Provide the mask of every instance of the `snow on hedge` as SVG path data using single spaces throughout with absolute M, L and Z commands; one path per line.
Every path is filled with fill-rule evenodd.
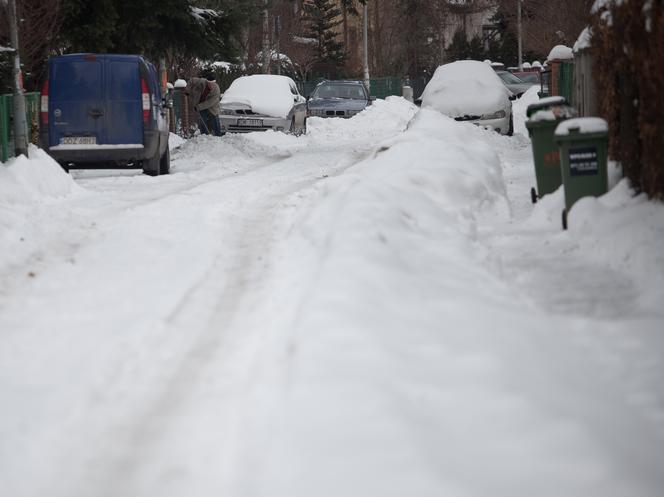
M 592 38 L 592 31 L 590 27 L 587 27 L 583 29 L 573 47 L 573 52 L 576 53 L 580 51 L 588 48 L 591 46 Z
M 564 45 L 556 45 L 550 52 L 547 58 L 547 61 L 560 60 L 566 60 L 573 59 L 573 53 L 572 49 Z

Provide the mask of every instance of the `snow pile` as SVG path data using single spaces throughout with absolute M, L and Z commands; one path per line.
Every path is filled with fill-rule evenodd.
M 508 91 L 495 71 L 482 62 L 474 61 L 457 61 L 437 68 L 432 78 L 426 86 L 421 98 L 423 108 L 431 108 L 451 117 L 490 114 L 509 107 Z
M 49 210 L 71 195 L 84 190 L 45 152 L 31 145 L 29 149 L 29 158 L 22 156 L 12 159 L 5 165 L 0 165 L 0 251 L 2 255 L 0 267 L 0 278 L 4 267 L 29 254 L 33 250 L 41 248 L 32 245 L 33 233 L 56 228 L 49 226 L 41 226 L 32 220 L 39 209 Z
M 0 167 L 0 206 L 4 209 L 11 208 L 16 205 L 30 202 L 41 199 L 65 197 L 80 188 L 64 170 L 45 151 L 30 145 L 29 154 L 30 158 L 22 156 L 10 160 L 4 167 Z
M 643 296 L 638 303 L 642 308 L 659 311 L 664 298 L 664 254 L 660 248 L 664 237 L 664 205 L 658 202 L 648 201 L 645 195 L 636 195 L 626 179 L 620 179 L 620 172 L 613 164 L 609 164 L 609 192 L 601 197 L 584 197 L 575 203 L 568 214 L 568 235 L 576 242 L 574 250 L 587 254 L 594 264 L 601 264 L 630 275 L 639 286 L 639 291 Z M 563 187 L 553 193 L 543 197 L 536 205 L 526 225 L 535 229 L 546 229 L 561 230 L 561 213 L 565 206 Z
M 293 106 L 294 97 L 291 91 L 291 85 L 295 86 L 293 80 L 287 76 L 271 75 L 251 75 L 237 78 L 226 91 L 221 100 L 222 107 L 235 104 L 247 105 L 256 113 L 269 116 L 286 118 Z
M 169 133 L 169 150 L 174 150 L 174 149 L 179 147 L 187 141 L 173 132 Z
M 520 98 L 513 102 L 512 107 L 512 111 L 514 118 L 514 132 L 528 137 L 528 132 L 525 126 L 525 123 L 527 119 L 527 110 L 530 105 L 536 102 L 541 101 L 538 96 L 539 88 L 538 86 L 533 86 L 526 91 Z
M 664 237 L 664 204 L 647 200 L 646 195 L 638 195 L 630 188 L 628 180 L 623 179 L 618 185 L 606 194 L 598 198 L 586 197 L 577 201 L 570 211 L 568 218 L 569 233 L 579 241 L 579 249 L 611 267 L 632 275 L 635 281 L 639 283 L 639 289 L 645 298 L 640 300 L 640 305 L 653 311 L 660 311 L 664 298 L 664 252 L 661 245 Z
M 566 60 L 573 59 L 573 53 L 572 49 L 566 46 L 562 45 L 556 45 L 550 52 L 547 58 L 547 61 L 560 60 Z

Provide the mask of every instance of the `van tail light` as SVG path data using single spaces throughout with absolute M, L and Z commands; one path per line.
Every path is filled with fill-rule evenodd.
M 41 118 L 41 122 L 44 124 L 48 124 L 49 98 L 49 83 L 47 79 L 43 85 L 41 93 L 41 104 L 40 108 Z
M 150 111 L 150 96 L 148 87 L 146 82 L 144 78 L 141 78 L 142 107 L 143 115 L 143 122 L 146 123 L 149 121 Z

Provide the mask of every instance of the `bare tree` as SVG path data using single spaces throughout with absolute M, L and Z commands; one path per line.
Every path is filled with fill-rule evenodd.
M 524 51 L 534 52 L 546 56 L 555 45 L 562 44 L 570 46 L 574 43 L 581 31 L 588 25 L 590 10 L 594 0 L 558 0 L 554 2 L 547 0 L 522 0 Z M 497 0 L 501 10 L 511 29 L 516 29 L 517 0 Z

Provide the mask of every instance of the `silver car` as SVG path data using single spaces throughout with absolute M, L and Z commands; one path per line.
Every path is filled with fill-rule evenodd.
M 319 83 L 309 98 L 307 106 L 309 116 L 324 117 L 335 117 L 350 118 L 365 109 L 375 99 L 369 95 L 361 81 L 324 81 Z
M 287 76 L 259 74 L 237 78 L 223 94 L 220 105 L 220 125 L 223 133 L 238 133 L 271 130 L 301 134 L 306 132 L 306 99 L 299 94 L 295 82 Z

